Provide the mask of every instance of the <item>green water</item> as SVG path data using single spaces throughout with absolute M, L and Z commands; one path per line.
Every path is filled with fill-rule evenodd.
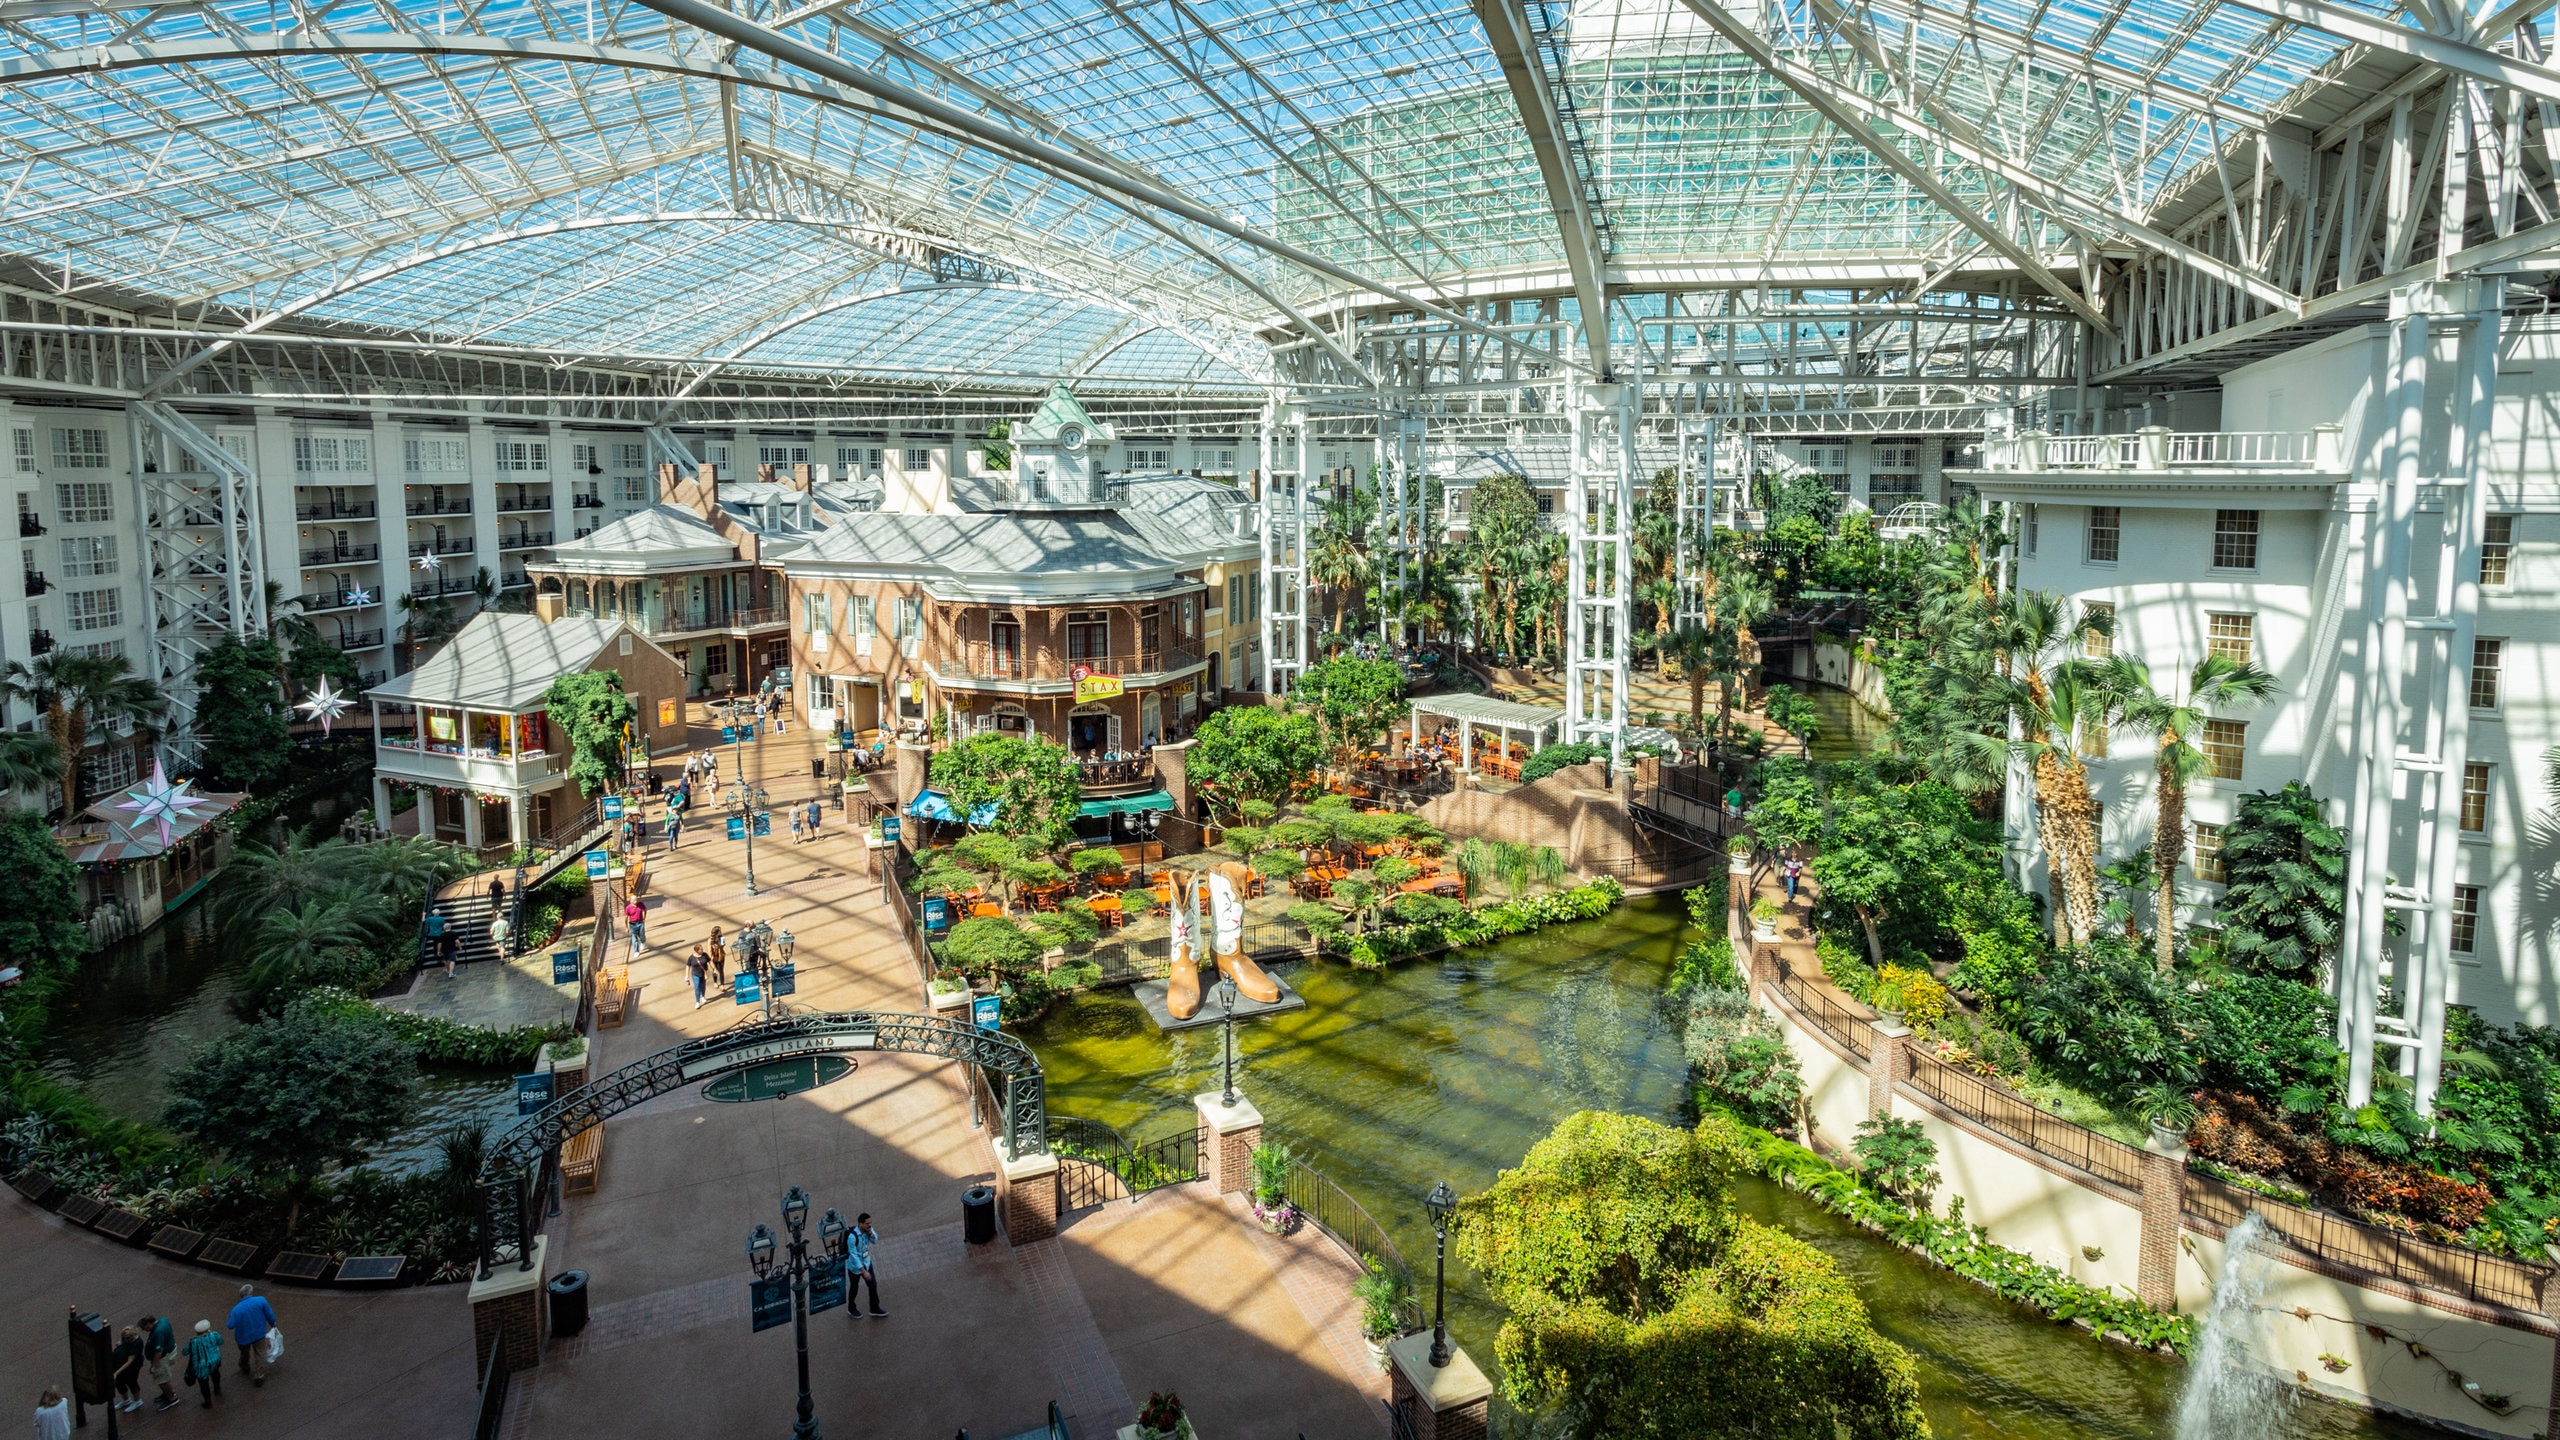
M 1605 921 L 1553 929 L 1439 963 L 1422 961 L 1379 976 L 1316 962 L 1285 971 L 1309 1008 L 1240 1029 L 1242 1088 L 1266 1116 L 1267 1129 L 1355 1196 L 1385 1228 L 1427 1286 L 1433 1244 L 1419 1198 L 1440 1178 L 1463 1193 L 1482 1188 L 1566 1113 L 1585 1108 L 1622 1110 L 1678 1124 L 1684 1073 L 1676 1029 L 1655 1001 L 1680 937 L 1681 908 L 1669 898 L 1637 901 Z M 2182 1364 L 2095 1341 L 1930 1268 L 1772 1186 L 1748 1181 L 1738 1193 L 1745 1209 L 1831 1253 L 1862 1292 L 1879 1329 L 1914 1353 L 1932 1426 L 1941 1440 L 2062 1440 L 2066 1437 L 2166 1437 L 2185 1370 Z M 1047 1070 L 1052 1111 L 1109 1122 L 1134 1139 L 1152 1139 L 1191 1125 L 1192 1096 L 1217 1088 L 1217 1029 L 1161 1035 L 1125 991 L 1077 997 L 1027 1031 Z M 2315 1404 L 2275 1422 L 2268 1435 L 2308 1439 L 2429 1433 L 2337 1407 Z M 1489 1366 L 1500 1313 L 1453 1271 L 1449 1313 L 1458 1341 Z
M 1872 752 L 1883 743 L 1891 717 L 1868 706 L 1847 691 L 1818 685 L 1803 685 L 1802 690 L 1812 702 L 1820 725 L 1811 743 L 1812 759 L 1827 764 Z

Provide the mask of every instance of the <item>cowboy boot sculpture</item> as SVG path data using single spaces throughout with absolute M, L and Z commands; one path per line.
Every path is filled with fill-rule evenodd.
M 1166 998 L 1167 1013 L 1176 1020 L 1187 1020 L 1198 1012 L 1204 998 L 1199 978 L 1197 945 L 1198 927 L 1194 877 L 1180 870 L 1168 870 L 1170 885 L 1171 962 Z
M 1244 866 L 1230 861 L 1215 868 L 1209 876 L 1215 930 L 1214 957 L 1221 976 L 1233 982 L 1240 994 L 1258 1003 L 1276 1003 L 1281 995 L 1276 981 L 1240 951 L 1244 914 L 1243 900 L 1249 877 Z

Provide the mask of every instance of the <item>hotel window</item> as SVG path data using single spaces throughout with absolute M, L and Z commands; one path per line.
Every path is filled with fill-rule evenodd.
M 1163 472 L 1170 469 L 1170 449 L 1133 449 L 1130 453 L 1130 469 L 1137 471 Z
M 851 479 L 878 473 L 882 468 L 882 450 L 877 447 L 839 446 L 836 452 L 838 478 Z
M 572 471 L 577 474 L 598 473 L 601 469 L 601 447 L 590 444 L 572 444 Z
M 2023 529 L 2022 542 L 2024 553 L 2031 557 L 2037 555 L 2040 536 L 2040 506 L 2031 503 L 2023 506 Z
M 104 429 L 72 427 L 58 427 L 53 430 L 53 464 L 56 469 L 105 469 L 108 465 L 107 433 Z
M 2211 775 L 2214 779 L 2236 781 L 2242 779 L 2245 742 L 2247 727 L 2245 722 L 2221 719 L 2208 719 L 2204 723 L 2200 746 L 2208 761 Z
M 625 503 L 643 504 L 651 502 L 649 491 L 653 482 L 646 476 L 621 476 L 616 478 L 616 490 L 618 501 Z
M 85 482 L 60 484 L 56 486 L 58 518 L 65 524 L 100 524 L 113 522 L 114 514 L 111 486 L 103 483 Z
M 137 747 L 119 746 L 82 762 L 82 771 L 89 788 L 105 790 L 133 784 L 138 777 Z
M 832 605 L 828 597 L 821 594 L 804 594 L 804 629 L 811 634 L 823 634 L 831 632 Z
M 2500 685 L 2504 640 L 2500 638 L 2475 637 L 2470 683 L 2470 707 L 2476 710 L 2496 710 L 2500 702 Z
M 2217 510 L 2212 553 L 2212 568 L 2225 570 L 2252 570 L 2257 569 L 2260 513 L 2255 510 Z
M 2456 885 L 2453 889 L 2450 942 L 2450 951 L 2460 954 L 2475 953 L 2479 915 L 2480 890 L 2478 886 Z
M 1233 448 L 1205 449 L 1195 449 L 1194 454 L 1195 465 L 1206 474 L 1227 475 L 1236 473 L 1238 452 Z
M 2460 829 L 2465 833 L 2482 834 L 2487 831 L 2490 796 L 2491 766 L 2485 763 L 2472 762 L 2465 765 L 2461 792 Z
M 613 446 L 615 469 L 628 471 L 643 471 L 647 469 L 645 443 L 618 442 Z
M 2484 586 L 2503 586 L 2509 583 L 2510 560 L 2514 541 L 2515 516 L 2511 514 L 2486 516 L 2479 582 Z
M 116 536 L 100 536 L 66 537 L 60 541 L 62 571 L 66 578 L 110 576 L 119 572 Z
M 927 448 L 911 448 L 905 448 L 903 463 L 905 469 L 909 471 L 929 471 L 934 450 Z
M 2226 883 L 2227 877 L 2222 858 L 2223 826 L 2196 822 L 2193 827 L 2193 840 L 2191 848 L 2191 869 L 2198 882 L 2218 884 Z
M 920 598 L 901 598 L 896 601 L 895 618 L 897 638 L 903 641 L 920 637 L 923 629 L 923 606 Z
M 1226 613 L 1230 624 L 1242 623 L 1245 617 L 1247 577 L 1240 575 L 1226 577 Z
M 11 432 L 12 442 L 12 458 L 15 471 L 19 473 L 34 473 L 37 468 L 34 429 L 27 427 L 13 427 Z
M 502 472 L 518 472 L 548 470 L 548 441 L 521 441 L 500 439 L 494 442 L 497 469 Z
M 2249 614 L 2208 613 L 2208 654 L 2243 664 L 2252 663 L 2254 655 L 2254 616 Z
M 2083 617 L 2090 623 L 2083 642 L 2084 655 L 2094 659 L 2112 658 L 2117 611 L 2114 603 L 2083 603 Z
M 407 472 L 420 473 L 465 472 L 468 468 L 466 439 L 459 436 L 412 436 L 404 438 L 404 467 Z
M 789 466 L 811 463 L 811 446 L 804 444 L 759 441 L 758 446 L 758 459 L 760 464 L 773 464 L 787 472 Z
M 2094 506 L 2089 509 L 2086 540 L 2086 560 L 2091 563 L 2114 564 L 2119 560 L 2121 535 L 2121 508 L 2113 506 Z
M 75 633 L 121 628 L 121 592 L 116 589 L 65 592 L 65 608 L 69 629 Z
M 369 438 L 325 435 L 295 435 L 294 440 L 295 469 L 302 473 L 349 473 L 366 472 L 371 469 Z
M 848 620 L 852 633 L 860 637 L 870 637 L 877 635 L 876 602 L 873 596 L 857 595 L 849 598 Z
M 1069 612 L 1067 622 L 1068 657 L 1071 661 L 1109 658 L 1109 628 L 1107 612 Z

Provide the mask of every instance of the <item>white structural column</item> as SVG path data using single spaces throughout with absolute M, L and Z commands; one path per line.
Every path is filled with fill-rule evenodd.
M 253 469 L 188 418 L 156 402 L 136 402 L 128 407 L 127 439 L 134 473 L 135 519 L 150 633 L 144 671 L 171 700 L 162 750 L 166 759 L 196 760 L 194 669 L 216 632 L 241 636 L 266 629 L 264 564 Z
M 1631 550 L 1636 388 L 1626 384 L 1569 384 L 1566 397 L 1571 419 L 1571 468 L 1567 494 L 1568 588 L 1565 742 L 1608 743 L 1614 767 L 1623 764 L 1631 633 Z
M 1710 417 L 1691 417 L 1681 422 L 1677 463 L 1676 528 L 1674 571 L 1677 588 L 1673 624 L 1703 626 L 1705 618 L 1704 595 L 1705 563 L 1712 544 L 1718 481 L 1718 437 L 1723 421 Z
M 2359 688 L 2345 945 L 2338 969 L 2339 1039 L 2349 1053 L 2348 1104 L 2361 1106 L 2372 1098 L 2376 1046 L 2394 1046 L 2421 1113 L 2430 1112 L 2440 1073 L 2450 977 L 2462 774 L 2467 761 L 2472 656 L 2503 281 L 2493 279 L 2411 287 L 2394 295 L 2389 357 L 2390 441 L 2373 506 L 2366 547 L 2364 681 Z M 2430 362 L 2439 325 L 2457 342 L 2455 383 L 2436 387 L 2449 407 L 2440 470 L 2430 476 L 2426 446 Z M 2398 1014 L 2381 1014 L 2389 911 L 2407 911 L 2411 921 L 2391 973 Z M 2427 565 L 2416 563 L 2420 544 L 2438 547 Z M 2422 513 L 2440 517 L 2421 532 Z M 2394 883 L 2395 870 L 2418 883 Z
M 1266 662 L 1266 692 L 1275 695 L 1287 694 L 1307 662 L 1307 588 L 1308 482 L 1304 407 L 1274 401 L 1267 409 L 1261 431 L 1262 514 L 1261 571 L 1265 602 L 1262 611 L 1262 638 Z
M 1380 527 L 1393 568 L 1391 593 L 1386 569 L 1381 569 L 1380 641 L 1383 647 L 1393 645 L 1393 631 L 1402 625 L 1404 605 L 1412 598 L 1420 581 L 1420 531 L 1425 519 L 1424 487 L 1425 429 L 1422 418 L 1388 413 L 1382 407 L 1378 423 L 1377 450 Z

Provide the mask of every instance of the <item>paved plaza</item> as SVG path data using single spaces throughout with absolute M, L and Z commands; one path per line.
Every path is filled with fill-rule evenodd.
M 812 1382 L 820 1419 L 840 1435 L 1008 1437 L 1041 1427 L 1054 1400 L 1080 1440 L 1106 1440 L 1157 1389 L 1177 1391 L 1208 1440 L 1381 1435 L 1386 1381 L 1357 1339 L 1351 1262 L 1319 1234 L 1264 1236 L 1238 1201 L 1195 1183 L 1069 1215 L 1059 1237 L 1022 1246 L 962 1242 L 961 1191 L 995 1172 L 987 1133 L 974 1128 L 956 1066 L 924 1057 L 872 1053 L 848 1079 L 790 1099 L 743 1105 L 707 1102 L 698 1089 L 663 1097 L 607 1122 L 598 1187 L 551 1221 L 550 1268 L 588 1271 L 593 1315 L 583 1336 L 549 1345 L 540 1368 L 517 1375 L 502 1435 L 698 1436 L 782 1432 L 796 1402 L 791 1332 L 748 1330 L 746 1236 L 796 1183 L 822 1208 L 875 1215 L 884 1319 L 828 1313 L 812 1321 Z M 922 986 L 856 833 L 831 811 L 821 839 L 795 847 L 786 833 L 755 843 L 756 896 L 745 893 L 745 847 L 702 825 L 678 852 L 648 846 L 647 949 L 630 961 L 634 998 L 624 1023 L 595 1034 L 595 1074 L 760 1015 L 720 994 L 696 1009 L 681 960 L 716 925 L 731 937 L 758 919 L 795 934 L 800 1002 L 825 1009 L 923 1010 Z M 283 1289 L 276 1298 L 292 1347 L 276 1380 L 219 1408 L 121 1417 L 129 1431 L 450 1437 L 467 1432 L 475 1401 L 470 1315 L 461 1286 L 354 1296 Z M 64 1380 L 61 1306 L 75 1303 L 123 1320 L 151 1308 L 219 1318 L 237 1284 L 119 1246 L 12 1200 L 0 1206 L 10 1307 L 0 1327 L 0 1366 L 13 1399 Z M 550 1003 L 521 976 L 484 965 L 462 985 L 422 984 L 410 1001 L 426 1013 L 477 1013 L 512 995 L 527 1007 Z M 764 742 L 764 777 L 776 794 L 805 794 L 817 738 L 797 731 Z

